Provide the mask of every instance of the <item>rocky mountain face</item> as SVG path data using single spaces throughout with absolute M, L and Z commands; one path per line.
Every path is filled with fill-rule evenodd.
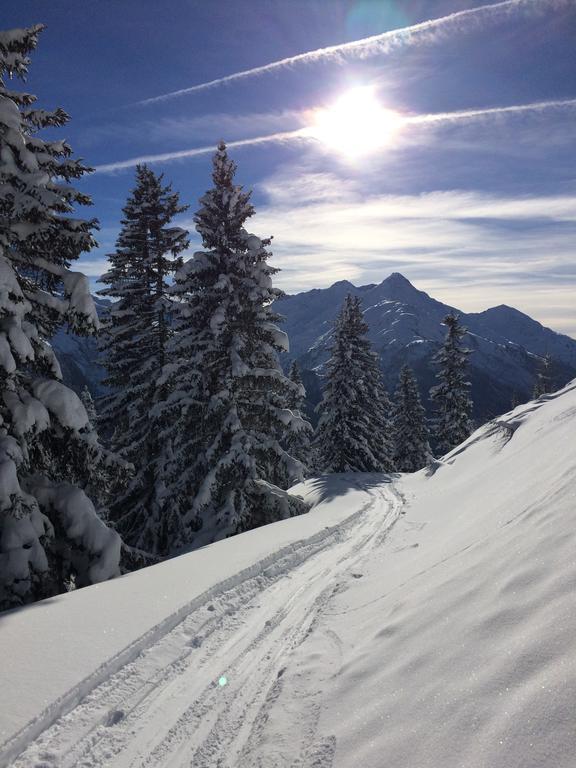
M 576 375 L 576 340 L 552 331 L 516 309 L 505 306 L 494 307 L 483 312 L 467 314 L 435 300 L 415 287 L 399 273 L 393 273 L 380 284 L 357 287 L 346 281 L 340 281 L 326 289 L 317 289 L 283 298 L 278 304 L 278 310 L 285 318 L 285 327 L 290 339 L 290 358 L 297 359 L 304 370 L 311 407 L 318 401 L 323 366 L 329 355 L 333 322 L 347 293 L 361 297 L 371 340 L 380 357 L 385 381 L 390 391 L 394 390 L 399 370 L 407 362 L 415 371 L 424 401 L 428 405 L 428 391 L 435 382 L 435 370 L 430 360 L 444 339 L 445 329 L 441 321 L 450 312 L 458 312 L 469 333 L 464 340 L 472 352 L 470 359 L 470 372 L 475 421 L 481 423 L 509 409 L 513 401 L 521 402 L 530 399 L 536 376 L 546 354 L 550 355 L 552 362 L 550 370 L 551 386 L 557 389 Z
M 469 333 L 464 340 L 471 351 L 470 372 L 475 421 L 481 423 L 508 410 L 514 402 L 530 400 L 537 373 L 546 354 L 553 360 L 550 368 L 551 388 L 558 388 L 576 376 L 576 340 L 548 329 L 514 308 L 502 305 L 479 313 L 467 314 L 435 300 L 415 287 L 399 273 L 394 273 L 380 283 L 357 287 L 347 281 L 340 281 L 329 287 L 286 296 L 277 303 L 278 312 L 285 318 L 284 325 L 290 340 L 290 352 L 283 361 L 287 366 L 294 358 L 300 363 L 307 392 L 309 413 L 314 418 L 314 408 L 320 399 L 323 367 L 329 356 L 333 323 L 347 293 L 361 297 L 371 340 L 380 357 L 386 386 L 393 392 L 400 367 L 406 362 L 414 369 L 424 402 L 428 407 L 428 391 L 435 382 L 435 370 L 430 361 L 444 338 L 445 330 L 441 320 L 450 312 L 458 312 Z M 104 372 L 97 360 L 96 340 L 77 337 L 60 331 L 53 341 L 67 382 L 78 391 L 87 383 L 95 397 L 103 393 L 102 380 Z M 105 312 L 108 302 L 97 298 L 98 311 Z

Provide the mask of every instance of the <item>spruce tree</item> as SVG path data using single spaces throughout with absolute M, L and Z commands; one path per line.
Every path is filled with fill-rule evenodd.
M 113 577 L 119 572 L 120 538 L 98 516 L 84 491 L 95 469 L 110 461 L 91 434 L 86 412 L 78 396 L 61 382 L 61 371 L 49 340 L 65 322 L 73 333 L 89 334 L 99 327 L 86 276 L 70 270 L 71 263 L 94 245 L 95 220 L 80 220 L 73 215 L 75 205 L 88 205 L 91 199 L 75 189 L 72 182 L 90 170 L 73 157 L 69 145 L 63 140 L 46 141 L 38 134 L 42 129 L 62 127 L 69 119 L 61 108 L 52 112 L 30 108 L 36 97 L 7 89 L 7 79 L 16 76 L 24 80 L 29 66 L 28 54 L 35 49 L 42 25 L 0 33 L 0 610 L 64 591 L 72 581 L 79 587 Z
M 306 392 L 303 384 L 299 366 L 297 362 L 293 361 L 289 370 L 288 377 L 295 387 L 288 395 L 287 406 L 300 420 L 301 428 L 289 430 L 287 434 L 284 446 L 287 452 L 301 462 L 306 476 L 310 475 L 312 471 L 312 453 L 311 444 L 313 433 L 312 425 L 304 418 L 304 412 Z
M 549 393 L 551 390 L 551 378 L 550 373 L 552 360 L 550 355 L 546 354 L 539 364 L 538 370 L 536 376 L 536 380 L 534 386 L 532 398 L 537 399 L 542 395 Z
M 471 385 L 467 378 L 467 362 L 470 351 L 462 346 L 462 339 L 468 331 L 460 324 L 458 315 L 450 314 L 444 318 L 443 324 L 447 327 L 446 337 L 443 345 L 434 357 L 433 362 L 441 368 L 435 377 L 441 382 L 430 390 L 430 397 L 435 407 L 433 423 L 433 433 L 438 451 L 442 454 L 449 452 L 467 438 L 472 430 L 471 414 L 472 406 L 469 390 Z
M 410 366 L 404 365 L 400 372 L 398 382 L 393 401 L 392 416 L 392 434 L 394 446 L 394 460 L 397 471 L 404 472 L 415 472 L 425 466 L 431 453 L 429 443 L 429 432 L 427 427 L 425 410 L 421 402 L 416 380 Z
M 319 419 L 315 440 L 321 470 L 327 472 L 389 472 L 394 470 L 393 449 L 390 437 L 390 402 L 383 384 L 378 358 L 366 336 L 368 328 L 363 316 L 359 297 L 348 295 L 336 320 L 330 359 L 327 364 L 325 387 L 322 400 L 318 407 Z
M 178 194 L 149 168 L 142 164 L 136 168 L 136 186 L 127 199 L 115 252 L 109 255 L 111 268 L 100 280 L 107 285 L 100 294 L 118 299 L 111 307 L 105 322 L 101 348 L 108 376 L 104 383 L 112 390 L 104 401 L 101 419 L 102 431 L 109 435 L 111 449 L 134 466 L 134 476 L 126 492 L 118 496 L 111 508 L 111 515 L 126 544 L 154 555 L 164 555 L 169 551 L 174 522 L 166 497 L 166 469 L 171 456 L 171 442 L 165 438 L 161 411 L 166 392 L 163 369 L 168 362 L 167 354 L 172 308 L 168 279 L 181 264 L 179 255 L 188 245 L 188 234 L 184 229 L 170 226 L 172 219 L 188 207 L 180 204 Z
M 221 141 L 213 158 L 213 186 L 200 200 L 201 207 L 195 216 L 196 228 L 202 238 L 204 250 L 196 253 L 176 275 L 174 293 L 178 297 L 174 363 L 169 402 L 175 442 L 174 480 L 169 494 L 185 527 L 181 545 L 198 545 L 308 510 L 303 501 L 287 494 L 284 489 L 303 477 L 303 465 L 282 447 L 288 431 L 303 429 L 302 418 L 286 406 L 298 389 L 283 373 L 277 355 L 287 349 L 287 337 L 276 325 L 280 319 L 271 306 L 282 293 L 272 286 L 272 278 L 278 270 L 268 264 L 270 239 L 262 240 L 244 229 L 245 222 L 254 212 L 248 192 L 234 182 L 236 168 Z

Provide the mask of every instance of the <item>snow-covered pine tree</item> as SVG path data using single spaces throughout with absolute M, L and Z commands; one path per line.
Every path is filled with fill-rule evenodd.
M 175 519 L 166 503 L 166 468 L 170 458 L 171 446 L 163 431 L 162 402 L 167 395 L 162 371 L 168 361 L 167 348 L 170 331 L 169 315 L 172 311 L 168 279 L 182 263 L 179 255 L 188 245 L 188 231 L 170 225 L 173 218 L 189 207 L 180 204 L 178 194 L 147 166 L 141 165 L 136 168 L 136 184 L 125 205 L 115 252 L 109 255 L 111 268 L 100 280 L 107 285 L 99 294 L 119 299 L 112 304 L 105 321 L 101 347 L 108 376 L 104 383 L 110 387 L 112 393 L 104 399 L 101 418 L 101 431 L 110 436 L 111 449 L 135 467 L 134 476 L 126 492 L 118 496 L 110 511 L 110 515 L 127 546 L 160 556 L 169 553 L 172 538 L 178 535 L 174 529 Z
M 176 459 L 171 499 L 179 502 L 180 517 L 187 528 L 180 545 L 201 544 L 308 510 L 304 502 L 283 490 L 303 477 L 303 466 L 282 447 L 288 430 L 302 430 L 302 418 L 286 407 L 298 388 L 283 374 L 277 355 L 288 348 L 286 335 L 275 326 L 280 319 L 271 305 L 282 293 L 272 286 L 272 277 L 278 270 L 268 265 L 270 239 L 262 240 L 244 229 L 245 222 L 254 213 L 249 194 L 233 182 L 236 166 L 228 157 L 225 144 L 221 141 L 213 158 L 213 186 L 201 199 L 195 222 L 205 250 L 196 253 L 176 275 L 174 293 L 179 299 L 175 351 L 178 358 L 174 363 L 171 384 L 174 428 L 177 432 Z
M 396 470 L 402 472 L 415 472 L 425 466 L 431 454 L 429 443 L 429 432 L 427 427 L 425 410 L 421 402 L 417 384 L 413 371 L 408 365 L 404 365 L 400 372 L 398 382 L 393 401 L 392 416 L 392 434 L 394 446 L 394 459 Z
M 467 438 L 472 430 L 471 414 L 472 404 L 469 392 L 471 384 L 467 379 L 467 362 L 470 350 L 462 346 L 462 339 L 468 331 L 460 323 L 458 315 L 450 314 L 445 317 L 443 323 L 448 328 L 444 343 L 433 359 L 434 363 L 441 367 L 435 377 L 441 382 L 430 389 L 430 397 L 435 406 L 435 412 L 433 420 L 433 434 L 437 450 L 442 454 L 447 453 Z
M 552 359 L 550 355 L 546 354 L 539 365 L 534 386 L 532 398 L 537 399 L 542 395 L 549 393 L 551 390 L 551 378 L 550 374 L 551 370 Z
M 289 370 L 288 377 L 295 386 L 288 396 L 287 406 L 295 415 L 301 418 L 301 428 L 289 430 L 286 437 L 284 446 L 287 452 L 302 463 L 305 476 L 310 475 L 313 463 L 311 446 L 313 431 L 311 424 L 304 417 L 304 406 L 306 393 L 297 361 L 293 361 Z
M 80 398 L 86 412 L 89 422 L 89 427 L 94 431 L 96 431 L 97 419 L 97 415 L 95 405 L 90 391 L 87 385 L 85 385 L 80 394 Z
M 92 438 L 85 409 L 75 393 L 62 384 L 60 369 L 49 341 L 58 327 L 66 322 L 74 333 L 91 333 L 99 326 L 85 275 L 70 271 L 69 264 L 94 245 L 92 231 L 97 223 L 72 217 L 75 204 L 90 204 L 89 198 L 75 189 L 71 182 L 90 170 L 72 157 L 67 142 L 42 140 L 39 130 L 63 126 L 69 118 L 61 108 L 53 112 L 30 108 L 36 97 L 7 89 L 7 79 L 16 76 L 24 80 L 29 66 L 28 54 L 35 49 L 42 25 L 0 33 L 0 610 L 64 591 L 72 579 L 78 587 L 113 577 L 119 572 L 120 537 L 106 526 L 83 491 L 95 469 L 103 460 L 102 450 Z
M 335 323 L 331 355 L 326 368 L 326 383 L 322 400 L 318 407 L 319 419 L 315 439 L 321 470 L 328 472 L 389 472 L 394 470 L 393 449 L 390 433 L 390 401 L 383 384 L 378 358 L 366 336 L 368 327 L 363 317 L 360 299 L 349 294 Z

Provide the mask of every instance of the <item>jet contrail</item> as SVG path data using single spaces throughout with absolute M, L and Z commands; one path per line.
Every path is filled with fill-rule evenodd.
M 517 105 L 440 113 L 434 113 L 422 115 L 402 116 L 400 121 L 406 125 L 421 125 L 450 122 L 455 122 L 493 116 L 531 112 L 538 112 L 550 109 L 576 108 L 576 99 L 554 100 Z M 104 173 L 110 173 L 134 167 L 140 164 L 166 162 L 210 154 L 215 151 L 215 145 L 153 155 L 142 156 L 126 160 L 95 166 L 95 172 Z M 315 136 L 313 127 L 305 127 L 296 130 L 271 134 L 263 136 L 239 140 L 227 143 L 228 148 L 252 146 L 270 143 L 278 143 L 289 142 L 296 140 L 309 141 L 319 141 Z
M 551 5 L 555 7 L 570 4 L 574 0 L 502 0 L 500 2 L 460 11 L 403 28 L 392 30 L 376 35 L 303 53 L 182 89 L 177 90 L 136 102 L 132 105 L 143 106 L 207 90 L 248 78 L 265 74 L 286 68 L 298 63 L 311 63 L 316 61 L 333 59 L 339 61 L 347 55 L 365 58 L 373 55 L 390 53 L 394 49 L 426 41 L 429 37 L 434 39 L 459 29 L 461 23 L 469 20 L 477 24 L 487 21 L 503 18 L 518 10 L 539 11 L 542 6 Z
M 161 154 L 142 156 L 126 160 L 95 166 L 94 170 L 98 173 L 109 173 L 134 167 L 140 164 L 166 162 L 209 154 L 215 152 L 215 145 L 194 148 Z M 250 146 L 268 143 L 278 143 L 309 138 L 309 129 L 304 128 L 296 130 L 271 134 L 263 136 L 229 142 L 227 148 Z
M 567 99 L 565 100 L 552 100 L 521 105 L 457 111 L 445 113 L 435 113 L 424 115 L 407 116 L 403 118 L 403 122 L 409 124 L 430 124 L 438 122 L 453 122 L 481 117 L 528 112 L 536 112 L 551 109 L 572 108 L 576 108 L 576 99 Z

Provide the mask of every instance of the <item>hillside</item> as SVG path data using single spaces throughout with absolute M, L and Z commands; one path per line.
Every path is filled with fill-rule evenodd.
M 520 407 L 483 427 L 431 469 L 400 477 L 350 475 L 314 479 L 293 489 L 317 504 L 310 514 L 252 531 L 132 575 L 0 616 L 0 765 L 56 767 L 193 766 L 197 768 L 313 768 L 417 768 L 572 768 L 576 745 L 572 714 L 576 705 L 576 677 L 574 587 L 576 580 L 574 508 L 576 467 L 576 381 L 561 391 Z

